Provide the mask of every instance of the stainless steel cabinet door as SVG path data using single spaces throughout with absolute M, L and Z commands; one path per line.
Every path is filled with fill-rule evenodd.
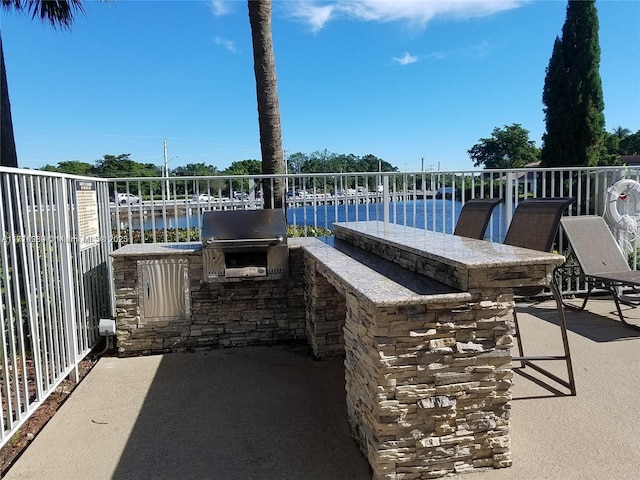
M 138 276 L 140 295 L 141 316 L 146 319 L 188 318 L 191 314 L 188 269 L 188 259 L 158 259 L 154 260 L 138 260 Z

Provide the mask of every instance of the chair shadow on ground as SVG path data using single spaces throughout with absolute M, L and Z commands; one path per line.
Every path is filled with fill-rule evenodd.
M 571 397 L 570 393 L 559 389 L 551 382 L 546 378 L 542 378 L 535 376 L 535 373 L 525 367 L 514 366 L 513 370 L 515 374 L 523 378 L 527 381 L 534 383 L 549 393 L 532 395 L 513 396 L 512 401 L 532 400 L 546 398 L 567 397 Z
M 598 343 L 607 342 L 631 340 L 640 338 L 640 331 L 625 325 L 619 320 L 613 300 L 608 295 L 598 296 L 593 295 L 590 301 L 593 307 L 597 305 L 598 313 L 591 309 L 578 311 L 565 307 L 564 309 L 566 320 L 567 330 Z M 516 304 L 517 312 L 528 314 L 558 326 L 558 318 L 555 303 L 549 302 L 543 306 L 538 302 L 533 299 L 526 299 Z M 640 308 L 623 307 L 623 311 L 627 314 L 635 310 L 636 314 L 629 320 L 640 324 Z M 565 299 L 565 302 L 580 307 L 583 298 L 574 299 Z

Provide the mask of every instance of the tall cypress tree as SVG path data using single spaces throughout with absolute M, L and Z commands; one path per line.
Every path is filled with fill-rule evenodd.
M 556 38 L 546 74 L 543 95 L 546 128 L 546 132 L 543 136 L 543 144 L 541 157 L 543 166 L 593 166 L 598 164 L 603 142 L 604 128 L 604 104 L 599 67 L 600 61 L 599 24 L 594 0 L 569 0 L 561 38 Z

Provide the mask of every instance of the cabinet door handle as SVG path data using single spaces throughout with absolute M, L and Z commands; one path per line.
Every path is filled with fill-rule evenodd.
M 147 297 L 150 298 L 150 284 L 147 282 L 146 286 L 147 290 Z

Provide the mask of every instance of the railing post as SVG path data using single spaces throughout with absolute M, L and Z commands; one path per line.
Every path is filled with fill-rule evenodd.
M 78 365 L 77 325 L 77 314 L 75 300 L 76 293 L 73 278 L 72 244 L 70 236 L 75 234 L 71 229 L 70 213 L 67 207 L 70 203 L 69 198 L 70 192 L 65 178 L 56 178 L 58 185 L 55 209 L 57 209 L 59 226 L 57 230 L 67 237 L 60 247 L 61 256 L 59 266 L 62 283 L 61 290 L 63 297 L 63 311 L 66 318 L 66 331 L 65 335 L 67 344 L 66 365 L 73 364 L 73 369 L 70 375 L 73 382 L 79 382 Z
M 254 178 L 249 178 L 248 184 L 249 196 L 249 201 L 250 209 L 255 210 L 256 208 L 256 200 L 255 183 Z M 286 205 L 286 194 L 285 196 L 285 200 L 284 204 Z
M 514 189 L 513 180 L 514 176 L 512 171 L 508 171 L 506 175 L 505 195 L 506 225 L 506 230 L 508 230 L 510 224 L 512 219 L 513 213 L 513 207 Z
M 390 205 L 389 184 L 389 176 L 385 174 L 382 178 L 383 182 L 383 221 L 386 227 L 389 223 L 389 209 Z

